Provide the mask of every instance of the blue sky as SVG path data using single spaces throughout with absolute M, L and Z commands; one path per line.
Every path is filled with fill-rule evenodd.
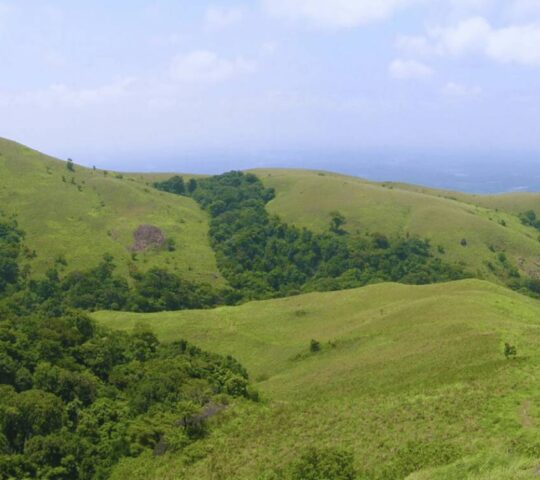
M 251 158 L 279 158 L 283 163 L 292 152 L 385 150 L 540 152 L 540 0 L 260 0 L 246 1 L 126 0 L 81 2 L 45 0 L 0 0 L 0 134 L 62 157 L 70 156 L 83 163 L 106 163 L 138 169 L 161 168 L 172 158 L 192 158 L 191 163 L 224 155 Z

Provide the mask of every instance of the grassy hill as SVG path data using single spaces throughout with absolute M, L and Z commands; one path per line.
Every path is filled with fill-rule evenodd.
M 206 214 L 190 199 L 157 191 L 147 185 L 148 179 L 138 174 L 118 174 L 75 166 L 75 172 L 68 171 L 65 162 L 52 158 L 13 142 L 0 139 L 0 204 L 5 213 L 16 214 L 21 227 L 26 233 L 26 245 L 38 253 L 31 263 L 34 272 L 43 273 L 60 254 L 67 260 L 69 270 L 95 266 L 106 251 L 113 255 L 120 270 L 125 273 L 129 262 L 133 262 L 142 270 L 155 266 L 161 266 L 182 274 L 187 278 L 215 283 L 223 282 L 217 269 L 213 252 L 209 245 L 207 235 L 208 222 Z M 145 224 L 154 225 L 162 231 L 165 237 L 175 241 L 176 251 L 167 251 L 163 248 L 140 251 L 132 258 L 133 233 L 138 227 Z
M 153 181 L 168 178 L 168 174 L 120 174 L 76 166 L 75 172 L 68 171 L 65 163 L 13 142 L 0 139 L 0 201 L 4 212 L 16 214 L 21 226 L 27 233 L 26 243 L 38 256 L 30 262 L 34 272 L 42 273 L 61 255 L 68 261 L 68 269 L 85 268 L 95 265 L 105 251 L 112 254 L 124 274 L 132 261 L 142 269 L 162 265 L 191 279 L 222 283 L 207 236 L 208 223 L 206 214 L 191 199 L 156 191 L 148 185 Z M 494 196 L 469 195 L 395 183 L 376 183 L 332 173 L 295 170 L 255 170 L 265 184 L 276 189 L 277 197 L 268 206 L 269 212 L 278 214 L 287 222 L 319 231 L 327 230 L 330 212 L 337 209 L 347 217 L 346 229 L 351 232 L 380 232 L 388 235 L 411 234 L 429 238 L 434 246 L 442 248 L 445 253 L 436 253 L 451 262 L 463 262 L 474 275 L 497 281 L 506 274 L 498 259 L 502 251 L 523 274 L 535 276 L 540 274 L 540 244 L 538 232 L 521 224 L 515 214 L 527 210 L 540 208 L 540 194 L 517 194 Z M 167 238 L 173 239 L 177 247 L 174 252 L 152 249 L 132 255 L 133 235 L 138 226 L 146 224 L 157 226 Z M 467 246 L 460 245 L 464 238 Z
M 472 478 L 493 479 L 533 479 L 540 462 L 539 407 L 540 389 L 537 380 L 540 369 L 540 302 L 477 279 L 446 284 L 419 286 L 384 284 L 346 291 L 312 294 L 203 311 L 146 314 L 100 312 L 94 315 L 103 324 L 128 330 L 141 323 L 148 325 L 164 340 L 184 338 L 212 351 L 234 355 L 248 368 L 262 393 L 263 403 L 253 406 L 239 401 L 215 420 L 213 433 L 189 451 L 156 458 L 149 455 L 121 463 L 112 478 L 199 479 L 273 479 L 272 468 L 285 466 L 310 446 L 340 446 L 354 452 L 358 469 L 369 479 L 454 479 Z M 503 354 L 504 341 L 518 346 L 518 358 L 507 361 Z M 320 342 L 322 350 L 314 353 L 309 350 L 312 338 Z
M 521 194 L 494 196 L 469 195 L 400 184 L 370 182 L 362 179 L 330 173 L 298 170 L 254 170 L 266 186 L 276 188 L 277 196 L 267 207 L 271 212 L 279 215 L 287 222 L 319 231 L 328 229 L 330 212 L 338 210 L 347 218 L 346 230 L 350 232 L 379 232 L 387 235 L 410 234 L 430 239 L 435 247 L 441 246 L 446 253 L 442 257 L 450 261 L 465 263 L 474 275 L 493 280 L 500 276 L 498 261 L 499 253 L 504 252 L 512 263 L 524 274 L 535 276 L 540 274 L 540 244 L 538 231 L 522 225 L 515 214 L 532 208 L 540 213 L 540 194 Z M 488 262 L 495 266 L 495 271 L 489 267 Z M 461 244 L 463 238 L 467 243 L 466 247 Z
M 470 194 L 446 190 L 433 189 L 426 187 L 408 184 L 393 182 L 384 182 L 384 185 L 406 190 L 460 201 L 461 202 L 496 210 L 501 210 L 515 215 L 528 210 L 538 210 L 540 207 L 540 193 L 524 192 L 516 192 L 493 195 L 488 195 Z

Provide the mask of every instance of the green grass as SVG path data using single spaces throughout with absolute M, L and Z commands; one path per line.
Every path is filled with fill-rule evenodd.
M 208 350 L 234 355 L 247 367 L 263 397 L 262 404 L 235 403 L 216 420 L 212 434 L 181 455 L 175 452 L 155 459 L 150 455 L 120 463 L 112 478 L 199 479 L 257 479 L 266 471 L 285 466 L 309 446 L 336 445 L 354 451 L 358 468 L 369 478 L 378 478 L 445 479 L 479 478 L 486 479 L 535 478 L 534 469 L 540 466 L 540 386 L 537 381 L 540 368 L 540 303 L 488 282 L 471 280 L 428 286 L 382 284 L 349 291 L 318 293 L 210 310 L 147 314 L 100 312 L 94 315 L 103 324 L 130 331 L 137 323 L 149 324 L 164 341 L 185 338 Z M 503 344 L 507 341 L 518 346 L 518 359 L 507 361 L 503 355 Z M 322 352 L 309 353 L 310 339 L 321 341 Z
M 202 311 L 165 312 L 156 314 L 95 312 L 98 322 L 127 331 L 142 323 L 150 326 L 164 342 L 184 338 L 206 349 L 238 358 L 248 369 L 262 402 L 235 401 L 212 421 L 212 433 L 184 451 L 124 460 L 115 470 L 112 479 L 272 480 L 273 469 L 284 468 L 310 446 L 337 446 L 353 451 L 359 471 L 368 479 L 533 479 L 540 464 L 540 302 L 479 279 L 428 286 L 381 284 L 353 290 L 311 294 Z M 222 283 L 207 236 L 208 218 L 191 199 L 156 191 L 149 186 L 152 181 L 169 177 L 165 174 L 116 174 L 77 167 L 72 175 L 64 163 L 7 140 L 0 140 L 0 209 L 16 216 L 27 235 L 26 244 L 39 255 L 30 262 L 34 272 L 43 273 L 59 254 L 66 257 L 69 270 L 94 266 L 105 251 L 113 254 L 123 274 L 133 260 L 141 269 L 163 266 L 192 279 Z M 288 222 L 318 231 L 327 230 L 330 211 L 339 210 L 348 218 L 347 231 L 423 236 L 444 249 L 443 259 L 465 263 L 474 274 L 497 281 L 497 277 L 487 267 L 503 250 L 524 274 L 540 274 L 540 244 L 536 230 L 522 226 L 515 214 L 538 206 L 538 194 L 492 196 L 469 195 L 401 184 L 375 183 L 335 174 L 294 170 L 258 170 L 258 174 L 266 185 L 276 188 L 277 196 L 267 207 Z M 140 224 L 155 224 L 178 245 L 175 252 L 150 251 L 131 258 L 132 233 Z M 518 359 L 507 361 L 503 355 L 504 341 L 518 346 Z M 308 347 L 313 338 L 320 342 L 323 350 L 313 354 Z M 459 244 L 466 237 L 467 248 Z
M 129 248 L 133 243 L 133 232 L 141 224 L 153 224 L 176 242 L 176 251 L 153 250 L 137 254 L 135 263 L 142 271 L 154 266 L 165 267 L 190 279 L 216 283 L 224 282 L 217 269 L 214 255 L 207 238 L 208 220 L 206 214 L 190 199 L 160 192 L 147 185 L 150 179 L 138 174 L 119 174 L 75 166 L 74 174 L 66 169 L 66 163 L 46 156 L 16 143 L 0 139 L 0 209 L 9 214 L 16 214 L 21 227 L 26 233 L 25 244 L 39 255 L 31 263 L 34 272 L 40 274 L 51 266 L 58 255 L 65 255 L 70 270 L 95 266 L 105 252 L 112 253 L 121 272 L 126 274 L 128 263 L 132 260 Z
M 286 222 L 318 231 L 328 230 L 330 212 L 337 210 L 344 214 L 348 221 L 346 228 L 349 232 L 377 232 L 389 235 L 415 235 L 430 239 L 434 247 L 442 246 L 447 253 L 440 255 L 449 261 L 464 263 L 474 275 L 494 281 L 500 281 L 487 265 L 488 261 L 498 267 L 497 255 L 504 251 L 509 259 L 524 275 L 540 275 L 540 244 L 538 231 L 522 225 L 516 214 L 535 207 L 540 215 L 540 194 L 518 194 L 494 196 L 469 195 L 401 184 L 369 182 L 358 178 L 323 172 L 296 170 L 253 170 L 267 186 L 276 188 L 277 196 L 268 206 L 269 211 L 282 217 Z M 461 239 L 467 239 L 467 247 L 461 245 Z
M 401 189 L 445 198 L 457 200 L 461 202 L 496 210 L 500 210 L 515 215 L 530 210 L 540 210 L 540 193 L 526 192 L 517 192 L 494 195 L 488 195 L 470 194 L 445 190 L 439 190 L 421 186 L 392 182 L 385 182 L 384 185 L 391 186 Z
M 0 139 L 0 205 L 5 212 L 17 214 L 21 226 L 27 233 L 26 244 L 39 255 L 31 263 L 34 272 L 43 273 L 60 254 L 70 262 L 68 269 L 87 268 L 96 264 L 105 252 L 113 254 L 122 273 L 127 273 L 133 232 L 141 224 L 154 224 L 177 243 L 176 252 L 152 251 L 138 254 L 136 264 L 142 269 L 158 266 L 166 267 L 194 280 L 223 283 L 207 238 L 208 218 L 191 199 L 156 191 L 150 186 L 153 181 L 168 178 L 171 174 L 107 174 L 77 166 L 74 174 L 68 171 L 64 162 L 46 156 L 16 143 Z M 503 251 L 522 274 L 540 275 L 540 243 L 537 230 L 522 226 L 516 214 L 539 205 L 540 194 L 516 194 L 496 196 L 470 195 L 402 184 L 376 183 L 336 174 L 297 170 L 255 170 L 265 184 L 276 188 L 277 196 L 268 206 L 269 212 L 278 214 L 287 222 L 319 231 L 328 229 L 330 211 L 339 210 L 348 218 L 347 230 L 351 232 L 377 232 L 393 235 L 411 234 L 429 238 L 434 246 L 444 248 L 445 254 L 436 253 L 451 262 L 461 262 L 476 276 L 499 282 L 501 266 L 498 262 L 498 254 Z M 495 266 L 495 273 L 488 267 L 488 262 Z M 468 246 L 459 244 L 464 237 Z

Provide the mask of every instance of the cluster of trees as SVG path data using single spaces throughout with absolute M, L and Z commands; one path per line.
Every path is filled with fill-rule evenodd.
M 16 220 L 5 218 L 0 211 L 0 296 L 7 293 L 17 285 L 20 279 L 21 273 L 18 260 L 22 250 L 23 232 L 18 227 Z
M 43 278 L 29 280 L 20 285 L 20 289 L 7 300 L 13 310 L 23 314 L 29 314 L 36 310 L 58 312 L 64 307 L 68 307 L 90 311 L 101 310 L 117 310 L 141 312 L 173 311 L 177 310 L 210 308 L 222 304 L 232 304 L 238 300 L 238 295 L 229 288 L 216 289 L 208 284 L 192 282 L 166 270 L 156 267 L 145 272 L 131 271 L 131 281 L 120 275 L 115 274 L 115 266 L 113 256 L 105 254 L 102 260 L 96 267 L 83 271 L 73 271 L 62 277 L 56 268 L 49 269 Z
M 14 261 L 18 272 L 21 234 L 13 221 L 1 221 L 0 226 L 0 263 L 11 267 L 2 272 L 3 289 L 0 293 L 0 478 L 75 479 L 105 479 L 113 465 L 122 457 L 138 455 L 148 449 L 160 454 L 167 450 L 181 450 L 205 434 L 210 413 L 221 410 L 232 397 L 257 398 L 250 389 L 246 370 L 232 358 L 207 353 L 183 341 L 162 345 L 151 332 L 141 327 L 131 334 L 111 331 L 96 324 L 83 313 L 69 307 L 70 303 L 81 300 L 83 294 L 94 295 L 104 305 L 118 299 L 119 280 L 112 277 L 110 258 L 91 273 L 107 285 L 100 286 L 87 279 L 80 286 L 80 295 L 67 286 L 75 281 L 69 276 L 61 282 L 52 274 L 46 280 L 28 286 L 12 273 Z M 151 301 L 153 293 L 143 293 Z
M 175 175 L 169 179 L 164 181 L 154 183 L 154 186 L 156 189 L 180 195 L 190 195 L 197 187 L 197 182 L 193 177 L 186 183 L 182 176 Z
M 538 230 L 540 230 L 540 219 L 538 219 L 536 214 L 533 210 L 529 210 L 520 214 L 519 217 L 523 225 L 530 226 L 537 229 Z
M 390 239 L 382 235 L 345 235 L 343 228 L 347 220 L 337 211 L 331 215 L 329 232 L 317 234 L 307 229 L 287 225 L 276 216 L 269 215 L 265 207 L 267 202 L 274 198 L 276 192 L 265 187 L 255 175 L 238 172 L 231 172 L 198 180 L 191 195 L 211 216 L 209 232 L 220 270 L 229 283 L 246 298 L 263 298 L 288 295 L 305 291 L 351 288 L 378 281 L 396 281 L 419 284 L 463 278 L 466 274 L 460 266 L 447 264 L 433 255 L 428 241 L 415 238 Z M 163 182 L 158 188 L 164 189 Z

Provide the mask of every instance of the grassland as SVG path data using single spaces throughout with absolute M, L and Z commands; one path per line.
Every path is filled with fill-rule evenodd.
M 128 331 L 141 322 L 149 326 L 164 340 L 184 338 L 212 351 L 234 355 L 248 368 L 264 400 L 259 404 L 236 403 L 214 421 L 213 433 L 186 452 L 157 457 L 149 455 L 119 464 L 113 479 L 273 479 L 273 470 L 285 466 L 310 446 L 339 446 L 354 452 L 358 469 L 369 479 L 464 479 L 517 479 L 536 478 L 535 469 L 540 466 L 540 384 L 540 303 L 487 282 L 469 280 L 447 284 L 420 286 L 384 284 L 346 291 L 312 294 L 203 311 L 146 314 L 100 312 L 94 315 L 101 323 Z M 518 346 L 518 358 L 507 361 L 503 354 L 504 341 Z M 322 351 L 311 354 L 309 347 L 312 338 L 321 342 Z
M 259 403 L 236 401 L 213 420 L 212 433 L 184 451 L 125 460 L 115 469 L 112 479 L 275 480 L 277 470 L 284 468 L 310 446 L 338 446 L 353 452 L 362 479 L 533 479 L 540 464 L 540 302 L 479 279 L 421 287 L 385 283 L 354 290 L 311 294 L 208 310 L 144 314 L 100 312 L 93 315 L 100 323 L 128 331 L 141 324 L 149 325 L 164 342 L 184 338 L 210 351 L 236 356 L 248 369 L 263 400 Z M 157 191 L 148 186 L 153 180 L 167 178 L 166 174 L 119 174 L 75 166 L 75 172 L 68 171 L 65 163 L 9 141 L 0 140 L 0 209 L 16 216 L 27 235 L 26 244 L 39 255 L 29 261 L 35 273 L 43 273 L 58 256 L 65 256 L 70 270 L 95 266 L 104 252 L 112 253 L 124 274 L 131 262 L 143 269 L 161 265 L 195 280 L 223 283 L 207 238 L 208 218 L 191 199 Z M 540 275 L 540 244 L 537 231 L 522 225 L 515 214 L 530 209 L 540 210 L 540 194 L 478 196 L 392 183 L 377 183 L 330 173 L 289 170 L 257 170 L 265 185 L 276 188 L 277 196 L 267 207 L 290 223 L 320 231 L 328 229 L 330 211 L 339 210 L 346 216 L 348 232 L 378 232 L 390 235 L 417 235 L 431 239 L 438 256 L 461 263 L 478 276 L 500 282 L 499 273 L 487 265 L 497 265 L 501 251 L 526 275 Z M 141 224 L 153 224 L 176 242 L 176 251 L 152 250 L 132 256 L 133 231 Z M 517 346 L 518 358 L 507 361 L 502 353 L 505 341 Z M 321 351 L 310 352 L 312 339 L 321 343 Z
M 380 185 L 392 186 L 396 188 L 439 197 L 451 199 L 477 206 L 481 206 L 489 209 L 500 210 L 515 215 L 528 210 L 538 210 L 540 207 L 540 193 L 532 192 L 516 192 L 493 195 L 467 194 L 467 193 L 444 190 L 433 189 L 421 186 L 392 182 L 386 182 Z
M 112 253 L 121 272 L 126 273 L 130 261 L 143 270 L 155 266 L 166 267 L 190 279 L 218 283 L 224 282 L 217 269 L 214 255 L 207 238 L 208 218 L 191 199 L 160 192 L 147 185 L 148 179 L 138 174 L 119 174 L 75 166 L 75 172 L 68 171 L 65 162 L 44 155 L 16 143 L 0 139 L 0 207 L 6 214 L 16 214 L 21 227 L 26 233 L 26 245 L 37 252 L 37 257 L 30 262 L 34 273 L 41 273 L 51 266 L 57 256 L 64 256 L 68 263 L 68 270 L 95 266 L 105 252 Z M 172 238 L 176 244 L 176 250 L 155 249 L 138 253 L 133 259 L 130 248 L 133 243 L 133 233 L 140 224 L 151 224 L 161 229 L 166 238 Z
M 70 269 L 94 266 L 105 252 L 112 253 L 124 274 L 130 261 L 143 269 L 158 266 L 166 267 L 191 279 L 222 283 L 207 236 L 208 218 L 191 199 L 156 191 L 148 185 L 154 180 L 167 178 L 169 174 L 120 174 L 89 169 L 77 166 L 74 173 L 68 171 L 65 163 L 10 141 L 0 139 L 0 199 L 2 211 L 16 214 L 22 227 L 27 233 L 26 244 L 38 254 L 31 262 L 33 272 L 43 273 L 58 256 L 65 256 Z M 493 196 L 470 195 L 395 183 L 376 183 L 332 173 L 295 170 L 255 170 L 265 184 L 276 189 L 278 195 L 268 206 L 269 211 L 280 215 L 285 221 L 319 231 L 328 229 L 330 211 L 340 210 L 347 218 L 347 230 L 351 232 L 378 232 L 390 235 L 417 235 L 431 239 L 437 253 L 448 261 L 462 263 L 476 276 L 499 282 L 505 274 L 499 262 L 499 255 L 502 251 L 523 275 L 540 275 L 540 243 L 537 231 L 521 224 L 516 214 L 527 209 L 540 209 L 540 194 L 517 194 Z M 134 261 L 130 250 L 134 230 L 141 224 L 154 224 L 177 243 L 176 251 L 154 250 L 138 253 Z M 460 245 L 464 238 L 467 246 Z
M 475 276 L 500 282 L 501 273 L 487 264 L 498 266 L 498 255 L 503 251 L 515 267 L 523 274 L 533 276 L 540 274 L 540 244 L 538 231 L 522 225 L 516 214 L 529 209 L 535 209 L 540 215 L 540 194 L 518 194 L 494 196 L 485 196 L 470 195 L 399 184 L 370 182 L 357 178 L 330 173 L 298 170 L 255 170 L 265 184 L 276 189 L 277 196 L 268 206 L 269 211 L 279 215 L 287 222 L 319 231 L 328 230 L 330 212 L 337 210 L 344 214 L 348 222 L 346 229 L 350 232 L 376 232 L 388 235 L 416 235 L 430 239 L 435 248 L 441 246 L 445 253 L 441 254 L 447 261 L 464 263 Z M 467 241 L 467 246 L 462 245 L 463 238 Z

